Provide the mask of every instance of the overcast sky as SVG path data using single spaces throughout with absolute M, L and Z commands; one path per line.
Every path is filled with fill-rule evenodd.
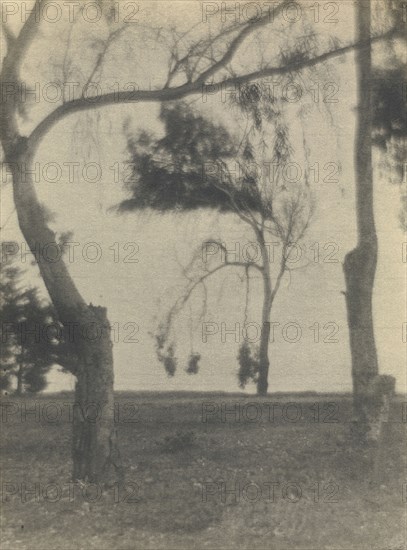
M 126 155 L 123 122 L 128 119 L 131 128 L 161 132 L 155 104 L 136 104 L 99 110 L 96 116 L 82 113 L 58 123 L 43 142 L 37 155 L 38 171 L 52 161 L 62 167 L 62 176 L 58 182 L 39 180 L 37 188 L 40 199 L 55 215 L 53 226 L 58 232 L 73 231 L 72 241 L 77 242 L 69 268 L 80 291 L 87 301 L 107 307 L 117 340 L 114 347 L 115 385 L 117 390 L 161 390 L 180 389 L 237 391 L 236 335 L 228 334 L 222 343 L 222 327 L 231 330 L 238 323 L 242 328 L 245 287 L 230 267 L 210 282 L 207 314 L 203 321 L 219 330 L 202 342 L 202 322 L 195 324 L 191 341 L 190 314 L 196 318 L 201 296 L 198 291 L 177 327 L 180 361 L 176 376 L 169 379 L 155 356 L 153 337 L 149 334 L 185 284 L 178 265 L 188 263 L 193 251 L 209 238 L 218 237 L 230 248 L 243 247 L 254 238 L 235 216 L 204 212 L 191 215 L 117 214 L 109 209 L 126 196 L 121 183 L 126 174 Z M 271 316 L 275 326 L 275 341 L 270 346 L 269 391 L 349 391 L 351 387 L 350 364 L 342 266 L 343 257 L 356 243 L 355 227 L 353 151 L 356 95 L 353 54 L 346 56 L 330 75 L 314 75 L 313 90 L 320 88 L 320 101 L 316 103 L 304 80 L 293 79 L 304 91 L 304 99 L 288 106 L 287 115 L 296 158 L 302 159 L 303 136 L 310 150 L 311 165 L 319 166 L 320 176 L 314 187 L 317 192 L 317 210 L 311 227 L 303 242 L 303 259 L 308 256 L 308 266 L 287 276 L 274 304 Z M 400 188 L 390 182 L 390 173 L 380 171 L 376 157 L 375 184 L 375 206 L 379 245 L 379 255 L 374 298 L 374 319 L 381 372 L 396 376 L 398 392 L 405 389 L 406 347 L 402 340 L 402 324 L 406 322 L 405 265 L 402 261 L 403 234 L 399 226 Z M 135 56 L 127 51 L 129 43 L 125 41 L 114 48 L 103 71 L 102 84 L 135 82 L 154 87 L 162 82 L 166 64 L 163 46 L 146 47 Z M 199 3 L 173 2 L 170 14 L 167 3 L 140 4 L 138 24 L 170 25 L 175 22 L 181 30 L 196 26 L 195 34 L 208 32 L 208 22 L 203 22 Z M 26 80 L 45 86 L 58 63 L 58 55 L 50 47 L 50 40 L 68 28 L 62 20 L 60 24 L 44 25 L 42 35 L 30 51 L 33 61 L 24 67 Z M 1 238 L 24 244 L 13 208 L 10 183 L 2 189 L 2 221 L 8 221 Z M 338 24 L 316 28 L 323 38 L 329 32 L 351 40 L 353 24 L 351 3 L 339 3 Z M 195 98 L 195 106 L 225 123 L 234 114 L 215 95 L 202 104 L 202 97 Z M 260 323 L 262 290 L 258 280 L 253 279 L 251 287 L 249 322 Z M 267 53 L 273 42 L 264 36 L 243 50 L 239 63 L 244 67 L 259 49 Z M 202 357 L 199 375 L 185 374 L 186 356 L 192 346 Z M 73 387 L 73 378 L 54 372 L 50 376 L 49 392 Z M 26 130 L 55 105 L 43 101 L 35 105 L 25 125 Z M 337 102 L 329 104 L 329 114 L 323 100 L 327 82 L 334 83 Z M 98 262 L 85 261 L 83 255 L 94 251 L 88 242 L 98 243 L 102 256 Z M 27 283 L 43 288 L 36 269 L 29 267 L 27 255 Z M 88 175 L 69 182 L 68 162 L 80 163 L 76 173 Z M 327 182 L 330 166 L 341 166 L 336 182 Z M 103 29 L 89 26 L 88 37 L 101 35 Z M 126 342 L 136 324 L 138 342 Z M 94 168 L 90 163 L 100 164 L 100 175 L 93 184 Z M 294 327 L 302 329 L 297 343 L 286 341 L 295 339 Z M 336 342 L 324 342 L 334 329 Z M 73 46 L 80 51 L 80 31 Z M 220 22 L 213 16 L 213 29 Z M 55 176 L 50 166 L 48 180 Z M 285 42 L 283 32 L 278 40 Z

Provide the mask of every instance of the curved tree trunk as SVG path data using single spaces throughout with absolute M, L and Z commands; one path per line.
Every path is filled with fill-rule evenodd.
M 61 247 L 56 241 L 55 234 L 48 226 L 44 211 L 39 202 L 30 170 L 38 147 L 47 130 L 46 126 L 37 125 L 37 130 L 27 138 L 20 136 L 17 118 L 20 108 L 18 95 L 16 92 L 12 97 L 0 103 L 0 135 L 5 162 L 9 165 L 12 177 L 14 201 L 21 231 L 31 251 L 35 256 L 43 280 L 60 321 L 69 331 L 75 326 L 76 334 L 73 341 L 79 364 L 70 370 L 77 378 L 75 398 L 79 401 L 75 407 L 73 430 L 73 477 L 91 481 L 109 481 L 109 475 L 114 467 L 119 468 L 114 420 L 113 399 L 113 367 L 112 346 L 109 327 L 105 310 L 88 306 L 80 294 L 63 260 Z M 24 56 L 38 30 L 38 25 L 34 8 L 23 26 L 17 39 L 7 34 L 7 54 L 3 60 L 1 79 L 15 90 L 19 89 L 19 71 Z M 44 248 L 56 251 L 56 259 L 48 259 L 48 255 L 44 253 Z M 92 330 L 97 334 L 97 338 L 92 338 Z M 101 412 L 95 417 L 95 408 Z M 22 178 L 23 167 L 25 174 Z
M 371 84 L 371 46 L 356 50 L 356 63 L 358 92 L 358 115 L 355 146 L 356 194 L 356 209 L 358 240 L 357 247 L 346 255 L 343 267 L 346 285 L 346 301 L 349 331 L 352 366 L 353 394 L 353 427 L 356 442 L 362 442 L 377 438 L 376 426 L 379 418 L 388 407 L 382 407 L 394 389 L 394 381 L 389 377 L 379 377 L 372 313 L 372 298 L 377 260 L 378 247 L 374 216 L 372 154 L 372 112 L 370 88 Z M 363 42 L 370 40 L 370 0 L 359 0 L 356 4 L 356 20 L 358 40 Z
M 6 158 L 12 172 L 14 198 L 20 229 L 37 261 L 44 282 L 62 324 L 70 331 L 74 330 L 73 344 L 79 358 L 78 365 L 71 371 L 77 378 L 75 397 L 73 433 L 73 478 L 87 480 L 93 482 L 109 482 L 111 476 L 121 479 L 121 473 L 114 420 L 113 389 L 113 359 L 109 325 L 105 309 L 87 305 L 78 291 L 61 256 L 61 250 L 56 240 L 54 232 L 48 227 L 43 210 L 37 198 L 34 183 L 28 174 L 21 178 L 21 167 L 30 168 L 35 152 L 33 145 L 29 149 L 26 138 L 18 137 L 10 142 L 4 138 Z M 48 251 L 56 250 L 60 259 L 50 261 L 44 251 L 45 245 Z

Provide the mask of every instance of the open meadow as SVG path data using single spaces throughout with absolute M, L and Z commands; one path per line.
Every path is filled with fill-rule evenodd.
M 3 550 L 85 549 L 94 548 L 100 550 L 206 548 L 242 549 L 250 548 L 365 549 L 401 550 L 406 547 L 406 509 L 405 404 L 399 396 L 393 403 L 390 420 L 383 433 L 382 451 L 351 451 L 348 441 L 351 400 L 349 396 L 329 395 L 272 395 L 262 398 L 240 394 L 174 393 L 121 393 L 115 395 L 116 424 L 119 432 L 120 450 L 126 477 L 122 486 L 117 484 L 107 488 L 71 482 L 70 440 L 73 395 L 68 393 L 27 398 L 4 397 L 2 411 L 2 522 L 1 545 Z

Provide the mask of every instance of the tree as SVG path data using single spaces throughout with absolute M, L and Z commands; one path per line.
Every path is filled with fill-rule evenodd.
M 59 336 L 61 331 L 53 306 L 40 298 L 38 289 L 34 287 L 28 288 L 21 286 L 20 282 L 24 274 L 20 268 L 16 267 L 9 256 L 1 264 L 2 278 L 0 284 L 0 310 L 2 321 L 2 340 L 0 361 L 1 369 L 1 385 L 2 389 L 9 389 L 12 377 L 16 379 L 16 394 L 21 395 L 25 392 L 36 393 L 46 388 L 47 383 L 46 376 L 52 366 L 57 363 L 65 366 L 70 358 L 67 354 L 67 346 Z
M 367 47 L 365 43 L 329 47 L 316 55 L 312 50 L 303 55 L 280 58 L 276 65 L 261 61 L 242 73 L 231 70 L 231 64 L 239 49 L 252 34 L 274 23 L 290 2 L 283 0 L 274 7 L 272 19 L 269 14 L 224 26 L 214 35 L 208 30 L 206 36 L 195 39 L 190 32 L 182 42 L 177 38 L 170 43 L 167 79 L 155 89 L 150 88 L 95 94 L 91 97 L 84 93 L 86 85 L 101 74 L 107 54 L 129 26 L 116 24 L 115 9 L 121 4 L 108 0 L 98 2 L 107 29 L 104 37 L 97 40 L 93 66 L 89 69 L 82 55 L 74 60 L 69 57 L 75 53 L 70 50 L 71 32 L 68 32 L 61 73 L 65 83 L 69 77 L 65 69 L 75 63 L 85 63 L 75 72 L 80 76 L 83 93 L 76 97 L 66 98 L 64 94 L 59 105 L 36 121 L 32 130 L 26 135 L 22 129 L 21 122 L 27 107 L 21 97 L 22 65 L 30 60 L 30 48 L 40 34 L 40 28 L 44 23 L 43 12 L 48 0 L 36 0 L 19 33 L 15 34 L 3 19 L 4 37 L 7 47 L 1 70 L 1 83 L 8 93 L 0 108 L 0 135 L 5 163 L 9 166 L 12 178 L 14 200 L 20 229 L 31 251 L 51 245 L 61 252 L 61 246 L 50 226 L 38 199 L 32 175 L 22 177 L 20 167 L 31 168 L 41 142 L 62 119 L 80 113 L 114 105 L 144 101 L 159 102 L 184 98 L 189 95 L 202 93 L 202 87 L 210 84 L 214 86 L 240 85 L 262 77 L 285 74 L 314 66 L 358 48 Z M 91 325 L 99 328 L 100 339 L 77 338 L 76 344 L 78 359 L 71 372 L 77 377 L 75 399 L 78 405 L 73 424 L 73 478 L 100 481 L 120 474 L 120 468 L 113 408 L 113 356 L 106 308 L 89 305 L 78 290 L 61 254 L 57 261 L 50 261 L 41 253 L 38 262 L 40 273 L 60 321 L 66 327 L 75 323 L 81 329 Z M 88 421 L 86 415 L 79 414 L 89 402 L 98 403 L 101 413 L 96 422 Z M 368 44 L 374 41 L 392 38 L 396 32 L 392 29 L 368 40 Z M 162 29 L 144 29 L 141 25 L 139 32 L 160 39 Z M 128 43 L 145 47 L 144 36 L 137 43 L 131 35 Z M 77 21 L 75 17 L 69 21 L 70 31 Z
M 54 361 L 50 343 L 41 335 L 41 329 L 52 321 L 50 308 L 40 303 L 37 289 L 33 288 L 25 290 L 17 297 L 16 318 L 6 315 L 11 311 L 3 312 L 5 321 L 3 328 L 7 329 L 3 335 L 7 340 L 12 339 L 13 343 L 13 360 L 14 368 L 11 364 L 5 373 L 9 376 L 15 376 L 17 380 L 16 394 L 21 395 L 25 392 L 36 393 L 44 389 L 47 385 L 46 376 Z
M 0 309 L 2 313 L 2 320 L 6 315 L 16 320 L 18 315 L 17 298 L 18 292 L 17 288 L 19 272 L 17 268 L 2 262 L 1 265 L 2 276 L 0 282 Z M 2 334 L 2 344 L 0 348 L 1 371 L 0 372 L 0 385 L 1 389 L 8 389 L 10 385 L 9 365 L 13 358 L 14 348 L 14 341 L 11 339 L 4 338 Z M 2 332 L 3 332 L 4 323 L 2 321 Z
M 238 376 L 242 388 L 250 380 L 256 381 L 258 395 L 266 395 L 268 387 L 270 323 L 271 309 L 285 272 L 289 270 L 288 262 L 291 250 L 305 234 L 313 211 L 313 199 L 311 191 L 305 180 L 287 185 L 279 175 L 272 174 L 271 166 L 288 163 L 292 153 L 287 130 L 280 105 L 271 98 L 265 99 L 258 84 L 249 84 L 239 95 L 237 101 L 248 122 L 243 137 L 233 139 L 226 129 L 211 122 L 185 104 L 163 105 L 160 116 L 165 128 L 164 138 L 157 140 L 143 132 L 135 139 L 130 136 L 128 142 L 134 174 L 128 185 L 131 197 L 120 204 L 121 211 L 150 208 L 160 211 L 189 211 L 202 208 L 234 213 L 252 231 L 260 253 L 244 261 L 231 261 L 224 245 L 212 237 L 204 246 L 214 248 L 224 256 L 223 263 L 211 268 L 202 257 L 201 247 L 194 255 L 184 274 L 189 282 L 184 294 L 177 300 L 159 329 L 157 347 L 159 358 L 171 375 L 175 372 L 175 343 L 170 340 L 174 317 L 185 305 L 194 290 L 225 267 L 243 268 L 249 283 L 249 271 L 253 270 L 260 274 L 263 284 L 263 302 L 261 316 L 261 333 L 259 349 L 251 350 L 246 342 L 239 353 L 240 370 Z M 281 248 L 277 272 L 272 274 L 269 237 L 277 238 Z M 189 359 L 195 363 L 192 372 L 196 371 L 196 354 Z
M 379 376 L 379 372 L 372 313 L 372 298 L 377 261 L 378 247 L 373 204 L 373 170 L 372 157 L 373 131 L 374 125 L 380 129 L 384 122 L 382 102 L 377 103 L 374 110 L 372 103 L 372 91 L 376 92 L 376 99 L 385 94 L 387 103 L 394 94 L 389 94 L 388 86 L 372 87 L 373 78 L 371 46 L 356 51 L 356 59 L 358 94 L 358 107 L 355 152 L 356 213 L 358 240 L 357 246 L 345 256 L 344 267 L 346 286 L 345 298 L 347 307 L 352 367 L 354 420 L 355 440 L 359 443 L 378 439 L 381 421 L 386 417 L 390 396 L 394 390 L 395 382 L 393 378 L 385 375 Z M 362 0 L 356 4 L 356 28 L 358 41 L 365 42 L 371 37 L 371 0 Z M 390 115 L 384 127 L 381 144 L 385 143 L 391 133 L 397 132 L 398 122 L 402 114 L 395 114 L 391 106 L 384 104 L 384 108 Z M 404 102 L 397 94 L 398 106 Z

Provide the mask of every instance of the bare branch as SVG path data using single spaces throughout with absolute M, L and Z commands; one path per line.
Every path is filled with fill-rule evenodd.
M 227 86 L 232 84 L 237 85 L 245 83 L 262 78 L 271 76 L 289 74 L 294 72 L 298 72 L 306 68 L 310 68 L 329 60 L 346 54 L 352 51 L 357 51 L 368 48 L 373 44 L 385 40 L 391 39 L 400 36 L 400 30 L 393 28 L 385 33 L 373 37 L 368 40 L 356 43 L 349 44 L 345 46 L 331 50 L 319 55 L 309 58 L 291 62 L 278 67 L 265 67 L 256 71 L 239 76 L 235 76 L 213 84 L 215 86 Z
M 262 266 L 258 265 L 257 263 L 248 261 L 246 262 L 230 262 L 228 259 L 228 252 L 225 246 L 220 241 L 214 239 L 206 241 L 208 243 L 215 244 L 223 251 L 225 259 L 225 264 L 223 265 L 238 265 L 243 267 L 245 266 L 252 267 L 261 271 L 263 270 Z
M 167 333 L 170 331 L 173 319 L 176 314 L 179 313 L 188 301 L 194 291 L 198 286 L 202 286 L 204 288 L 205 296 L 207 295 L 207 289 L 205 283 L 208 278 L 226 267 L 243 267 L 246 271 L 246 275 L 251 267 L 256 269 L 262 272 L 262 267 L 253 262 L 240 262 L 236 261 L 232 262 L 228 261 L 226 248 L 223 244 L 216 240 L 213 239 L 206 242 L 217 244 L 222 249 L 225 254 L 225 262 L 206 272 L 195 280 L 189 275 L 189 271 L 195 262 L 200 251 L 197 250 L 189 264 L 183 269 L 183 273 L 190 282 L 191 283 L 185 293 L 178 298 L 168 313 L 165 325 Z M 204 315 L 203 311 L 200 316 Z
M 196 79 L 196 83 L 204 83 L 211 78 L 220 70 L 224 68 L 230 62 L 240 46 L 244 41 L 253 31 L 261 28 L 270 23 L 270 15 L 269 14 L 255 21 L 250 21 L 247 26 L 244 27 L 237 36 L 233 39 L 226 52 L 219 61 L 206 70 Z M 273 15 L 274 17 L 280 13 L 284 7 L 291 3 L 287 0 L 283 0 L 273 11 Z
M 161 102 L 182 99 L 188 96 L 201 93 L 204 81 L 201 77 L 206 71 L 194 81 L 186 83 L 173 88 L 169 87 L 155 90 L 122 91 L 105 94 L 91 100 L 87 98 L 78 98 L 61 105 L 41 121 L 29 136 L 30 146 L 35 148 L 38 143 L 51 128 L 66 116 L 86 110 L 126 103 L 145 102 Z M 312 58 L 289 63 L 283 66 L 264 68 L 253 72 L 238 76 L 229 77 L 212 84 L 217 87 L 247 83 L 263 77 L 286 74 L 303 70 L 317 65 L 323 62 L 345 54 L 353 50 L 367 48 L 372 44 L 379 41 L 393 38 L 400 33 L 396 28 L 363 42 L 355 43 L 330 51 Z M 253 30 L 254 26 L 249 24 L 246 28 Z
M 281 281 L 283 277 L 286 270 L 286 260 L 284 259 L 283 258 L 280 264 L 280 269 L 273 289 L 271 293 L 271 300 L 270 298 L 271 305 L 273 304 L 275 297 L 278 291 L 281 284 Z
M 251 226 L 257 235 L 260 228 L 260 226 L 247 206 L 243 211 L 237 203 L 231 191 L 224 187 L 213 182 L 214 187 L 220 190 L 228 196 L 231 205 L 236 213 L 243 221 Z M 233 185 L 232 177 L 228 168 L 226 164 L 223 160 L 220 160 L 221 167 L 225 172 L 228 177 L 229 183 Z
M 96 62 L 93 69 L 86 82 L 83 88 L 83 93 L 87 87 L 88 87 L 95 75 L 100 69 L 102 65 L 108 51 L 111 46 L 120 36 L 127 27 L 124 25 L 113 31 L 110 32 L 108 37 L 104 44 L 102 51 L 98 55 Z M 82 93 L 82 98 L 84 96 Z

